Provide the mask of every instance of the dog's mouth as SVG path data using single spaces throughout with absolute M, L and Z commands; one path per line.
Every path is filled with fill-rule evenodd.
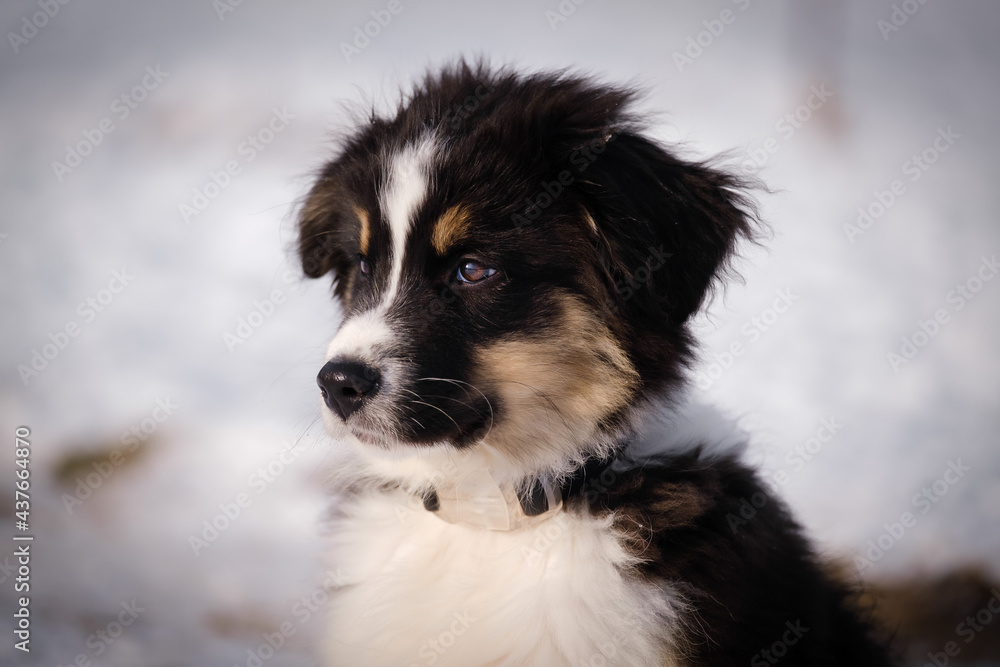
M 320 392 L 336 430 L 345 429 L 363 444 L 383 449 L 413 446 L 429 446 L 445 443 L 458 447 L 466 446 L 482 439 L 488 434 L 496 418 L 494 404 L 484 392 L 467 382 L 449 378 L 425 377 L 406 382 L 388 381 L 378 369 L 360 362 L 335 359 L 324 365 L 317 378 Z
M 373 434 L 356 427 L 352 428 L 348 426 L 348 431 L 359 441 L 365 445 L 381 449 L 394 449 L 398 446 L 404 444 L 400 442 L 398 438 L 394 438 Z
M 445 444 L 457 447 L 464 447 L 483 440 L 488 434 L 492 425 L 492 419 L 488 413 L 478 416 L 472 421 L 465 420 L 452 424 L 450 428 L 442 428 L 437 423 L 430 427 L 412 417 L 407 421 L 396 421 L 392 423 L 381 423 L 374 429 L 362 413 L 345 420 L 333 416 L 352 435 L 362 444 L 376 448 L 390 450 L 411 447 L 428 447 Z

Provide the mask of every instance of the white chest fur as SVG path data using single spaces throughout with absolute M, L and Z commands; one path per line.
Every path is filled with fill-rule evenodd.
M 564 512 L 540 524 L 509 532 L 498 532 L 442 522 L 406 493 L 374 493 L 353 499 L 333 527 L 331 563 L 349 583 L 334 595 L 324 639 L 325 664 L 406 667 L 430 665 L 463 667 L 523 665 L 589 667 L 604 665 L 676 665 L 670 637 L 676 636 L 679 601 L 669 590 L 626 575 L 634 560 L 622 547 L 607 518 L 584 517 Z

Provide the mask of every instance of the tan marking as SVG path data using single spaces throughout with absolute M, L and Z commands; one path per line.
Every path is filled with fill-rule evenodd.
M 434 226 L 431 239 L 432 246 L 439 255 L 444 255 L 454 245 L 463 239 L 468 232 L 469 226 L 469 215 L 465 208 L 460 205 L 450 207 L 440 216 Z
M 504 411 L 485 439 L 486 443 L 532 469 L 539 470 L 577 460 L 589 452 L 599 432 L 599 422 L 627 404 L 631 399 L 639 377 L 627 356 L 595 313 L 577 298 L 564 294 L 556 297 L 559 313 L 552 328 L 532 334 L 530 338 L 503 340 L 488 347 L 478 355 L 473 384 L 499 397 Z
M 368 212 L 364 209 L 356 205 L 352 205 L 352 210 L 358 218 L 360 222 L 359 248 L 362 255 L 367 255 L 369 251 L 370 237 L 371 232 Z

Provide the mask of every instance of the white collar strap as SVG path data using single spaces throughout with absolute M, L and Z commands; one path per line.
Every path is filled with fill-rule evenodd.
M 556 515 L 562 508 L 562 491 L 547 478 L 536 478 L 527 489 L 520 493 L 509 487 L 502 488 L 485 467 L 468 471 L 460 477 L 439 482 L 423 497 L 424 507 L 448 523 L 466 525 L 496 531 L 510 531 L 541 522 Z

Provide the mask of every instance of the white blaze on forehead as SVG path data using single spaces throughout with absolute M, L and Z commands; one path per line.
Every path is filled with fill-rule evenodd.
M 360 360 L 376 365 L 379 360 L 372 358 L 372 349 L 374 345 L 391 343 L 392 334 L 380 309 L 363 312 L 345 320 L 328 347 L 327 354 L 327 360 L 339 357 L 346 357 Z
M 343 322 L 340 329 L 328 347 L 327 359 L 342 357 L 358 359 L 379 367 L 381 360 L 376 357 L 376 347 L 391 348 L 396 334 L 389 325 L 387 315 L 397 294 L 401 278 L 406 241 L 412 226 L 413 218 L 426 196 L 430 180 L 431 168 L 437 146 L 433 136 L 429 135 L 388 156 L 384 189 L 378 194 L 383 217 L 387 221 L 391 236 L 391 256 L 379 260 L 392 262 L 389 283 L 379 304 L 370 310 L 355 315 Z
M 382 301 L 383 306 L 390 304 L 396 295 L 401 277 L 406 241 L 410 231 L 413 217 L 426 196 L 430 177 L 431 166 L 437 146 L 433 136 L 426 136 L 390 157 L 385 187 L 380 196 L 380 202 L 391 232 L 392 244 L 392 262 L 389 285 Z

